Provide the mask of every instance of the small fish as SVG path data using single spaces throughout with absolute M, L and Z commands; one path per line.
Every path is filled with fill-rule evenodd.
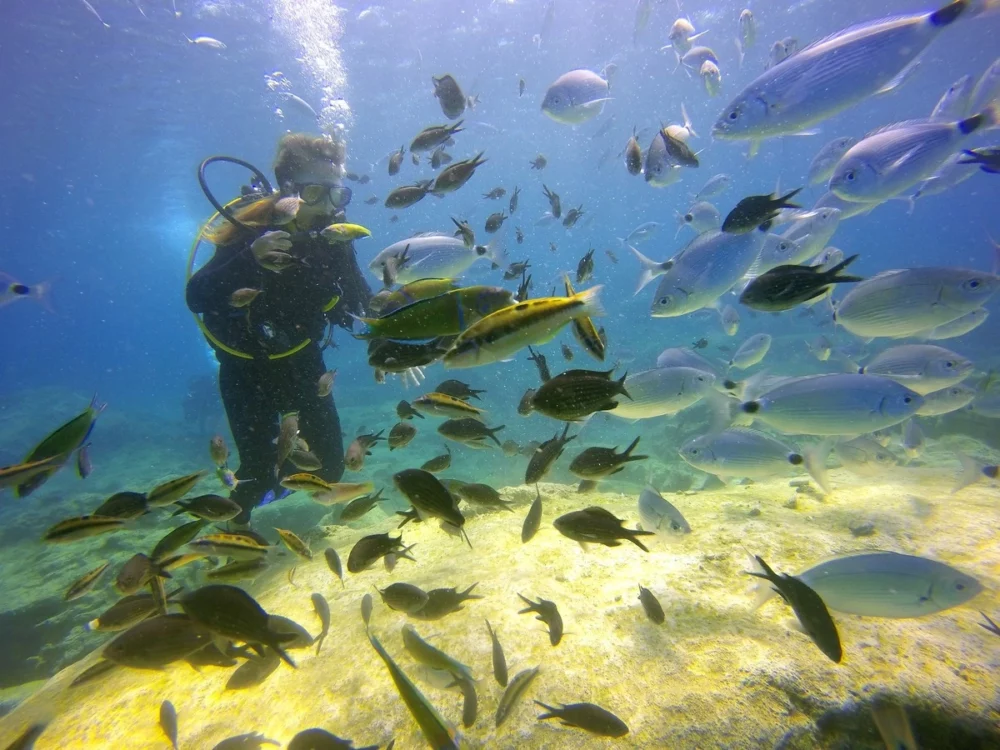
M 744 197 L 727 216 L 722 225 L 722 231 L 731 234 L 737 234 L 749 232 L 763 225 L 767 225 L 775 219 L 782 209 L 791 208 L 802 208 L 797 204 L 789 202 L 802 188 L 798 188 L 778 198 L 776 193 Z
M 427 461 L 421 465 L 420 469 L 433 473 L 439 473 L 448 469 L 451 465 L 452 455 L 449 447 L 445 445 L 446 453 L 437 456 Z
M 542 516 L 542 501 L 541 496 L 536 483 L 536 498 L 532 503 L 522 525 L 521 539 L 523 544 L 529 542 L 539 530 Z
M 509 200 L 508 210 L 510 215 L 513 215 L 516 211 L 518 207 L 519 197 L 520 191 L 516 185 Z
M 582 209 L 582 203 L 579 207 L 570 209 L 567 213 L 562 222 L 563 226 L 568 229 L 573 227 L 585 213 Z
M 506 189 L 502 187 L 497 187 L 482 195 L 484 199 L 495 200 L 504 197 L 506 194 Z
M 518 595 L 528 606 L 518 612 L 520 614 L 531 612 L 536 614 L 536 620 L 542 621 L 548 626 L 551 646 L 557 646 L 563 636 L 563 622 L 555 602 L 541 598 L 535 602 L 518 593 Z
M 428 592 L 412 584 L 399 582 L 391 584 L 384 589 L 376 589 L 387 606 L 394 610 L 410 614 L 417 612 L 425 607 L 429 600 Z
M 657 599 L 650 590 L 639 584 L 639 593 L 638 598 L 648 619 L 659 626 L 665 622 L 665 616 L 662 607 Z
M 191 44 L 218 50 L 223 50 L 227 49 L 227 45 L 220 41 L 214 38 L 206 36 L 199 36 L 192 39 L 185 35 L 185 39 Z
M 122 519 L 100 516 L 90 515 L 66 519 L 50 527 L 43 536 L 42 540 L 49 543 L 66 543 L 120 530 L 127 522 Z
M 696 202 L 706 200 L 717 196 L 724 192 L 728 188 L 732 181 L 731 175 L 721 173 L 715 175 L 707 180 L 699 191 L 695 194 L 694 199 Z
M 547 713 L 538 716 L 539 721 L 557 717 L 564 726 L 576 727 L 600 736 L 611 737 L 622 737 L 629 733 L 629 728 L 624 722 L 612 713 L 594 704 L 586 703 L 565 704 L 557 708 L 535 700 L 535 703 L 545 709 Z
M 700 65 L 699 74 L 705 89 L 710 97 L 718 96 L 721 92 L 722 86 L 722 75 L 717 63 L 707 59 Z
M 579 260 L 576 275 L 576 283 L 579 284 L 585 283 L 593 275 L 594 265 L 593 256 L 596 250 L 592 248 Z
M 230 297 L 229 302 L 230 306 L 236 308 L 243 308 L 249 306 L 262 292 L 262 290 L 251 288 L 241 288 L 233 292 Z
M 184 513 L 188 513 L 196 517 L 212 522 L 220 522 L 230 520 L 242 512 L 242 507 L 228 498 L 213 494 L 206 494 L 193 498 L 188 502 L 179 501 L 175 504 L 180 508 L 172 515 L 176 516 Z
M 641 438 L 637 437 L 621 454 L 617 453 L 617 446 L 613 448 L 593 447 L 586 449 L 576 456 L 571 463 L 569 469 L 573 474 L 583 479 L 600 479 L 622 471 L 629 462 L 648 459 L 648 456 L 631 455 Z
M 85 479 L 91 474 L 93 469 L 89 451 L 91 444 L 87 443 L 78 448 L 76 454 L 76 466 L 77 474 L 80 479 Z
M 561 435 L 557 432 L 553 437 L 541 444 L 533 454 L 526 469 L 525 484 L 536 484 L 543 479 L 557 459 L 561 456 L 567 443 L 573 440 L 578 436 L 567 436 L 570 425 L 567 422 Z M 540 514 L 541 503 L 540 499 L 536 498 Z
M 396 408 L 397 417 L 401 420 L 408 420 L 414 417 L 424 418 L 424 416 L 414 409 L 410 403 L 402 399 L 397 405 Z
M 405 153 L 405 146 L 401 146 L 399 150 L 391 154 L 388 160 L 388 175 L 393 176 L 399 172 Z
M 857 139 L 849 136 L 841 136 L 830 141 L 821 148 L 811 162 L 807 172 L 807 182 L 814 185 L 827 182 L 837 164 L 847 151 L 857 143 Z
M 324 552 L 325 559 L 329 568 L 340 580 L 342 584 L 342 587 L 346 587 L 344 580 L 343 569 L 341 561 L 339 556 L 334 548 L 328 547 Z
M 187 543 L 187 547 L 193 551 L 203 553 L 207 556 L 229 557 L 235 560 L 262 560 L 271 548 L 268 544 L 248 535 L 236 533 L 230 534 L 220 533 L 218 534 L 210 534 Z
M 204 470 L 172 479 L 158 485 L 146 494 L 147 505 L 152 508 L 164 507 L 173 504 L 193 489 L 209 472 Z
M 449 74 L 438 77 L 431 76 L 434 89 L 434 95 L 438 100 L 444 115 L 450 119 L 456 119 L 462 115 L 466 108 L 466 98 L 455 78 Z
M 785 574 L 777 575 L 760 556 L 753 557 L 762 572 L 753 571 L 751 575 L 768 580 L 782 597 L 792 608 L 803 629 L 826 656 L 836 663 L 841 661 L 843 653 L 837 628 L 822 598 L 811 588 L 799 578 Z
M 417 431 L 415 427 L 407 422 L 398 422 L 390 430 L 388 437 L 388 445 L 390 451 L 404 447 L 416 436 Z
M 514 707 L 520 700 L 539 672 L 539 666 L 531 669 L 524 670 L 515 675 L 510 681 L 499 701 L 495 717 L 495 725 L 498 729 L 506 721 Z
M 105 562 L 96 568 L 88 572 L 75 581 L 67 590 L 63 596 L 64 601 L 71 601 L 80 598 L 93 590 L 96 584 L 105 571 L 110 566 L 110 562 Z
M 370 535 L 362 538 L 352 547 L 348 560 L 347 568 L 349 573 L 358 573 L 370 567 L 376 562 L 390 554 L 394 554 L 399 558 L 415 561 L 409 554 L 411 547 L 404 547 L 402 537 L 392 538 L 387 533 Z
M 312 560 L 312 554 L 306 542 L 293 532 L 289 530 L 278 528 L 274 528 L 278 533 L 281 540 L 290 551 L 297 556 L 305 560 Z
M 610 249 L 605 249 L 605 253 L 608 258 L 613 264 L 617 265 L 619 261 L 615 253 Z
M 864 281 L 864 277 L 838 274 L 859 257 L 856 253 L 826 271 L 817 266 L 782 265 L 771 269 L 751 281 L 740 295 L 740 303 L 753 309 L 770 312 L 787 310 L 826 294 L 832 284 L 845 283 L 856 283 Z
M 171 745 L 173 750 L 177 750 L 178 744 L 178 721 L 176 709 L 169 700 L 164 700 L 161 704 L 159 711 L 159 724 L 161 728 Z
M 582 68 L 562 75 L 548 87 L 541 105 L 542 112 L 555 121 L 562 124 L 579 125 L 592 119 L 601 113 L 605 102 L 609 100 L 609 86 L 607 81 L 594 72 Z
M 561 208 L 561 201 L 559 195 L 547 188 L 547 186 L 543 183 L 543 191 L 550 204 L 551 214 L 553 218 L 558 219 L 562 216 Z
M 433 184 L 429 181 L 422 181 L 416 184 L 402 186 L 392 190 L 387 196 L 383 204 L 387 208 L 406 208 L 411 206 L 422 200 L 431 190 Z
M 614 381 L 609 375 L 611 371 L 603 372 L 583 370 L 570 370 L 548 380 L 538 388 L 532 400 L 533 409 L 552 418 L 570 422 L 578 421 L 597 411 L 607 411 L 615 409 L 619 404 L 617 396 L 632 398 L 625 386 L 626 374 Z
M 547 164 L 547 160 L 545 156 L 539 153 L 535 158 L 529 162 L 530 165 L 533 170 L 541 170 L 545 168 Z
M 209 448 L 209 454 L 211 459 L 216 466 L 221 468 L 227 465 L 229 454 L 229 450 L 224 438 L 217 434 L 211 438 Z
M 332 392 L 337 371 L 335 368 L 326 372 L 320 377 L 317 383 L 317 395 L 321 398 L 327 398 Z
M 328 634 L 330 626 L 330 609 L 327 600 L 320 593 L 312 593 L 311 598 L 312 604 L 321 624 L 321 630 L 316 639 L 316 653 L 318 656 L 323 641 Z
M 335 223 L 327 226 L 320 232 L 321 236 L 332 242 L 346 242 L 362 238 L 371 236 L 371 231 L 365 227 L 361 225 L 350 223 Z
M 706 231 L 719 229 L 721 225 L 721 216 L 717 208 L 709 202 L 700 201 L 693 204 L 683 213 L 677 212 L 678 233 L 685 227 L 690 227 L 700 234 Z
M 494 630 L 487 619 L 486 621 L 487 628 L 491 639 L 492 647 L 492 660 L 494 676 L 498 684 L 503 687 L 506 687 L 508 683 L 508 670 L 505 655 L 502 646 L 499 641 Z
M 518 92 L 519 97 L 523 96 L 525 89 L 526 85 L 524 79 L 520 77 L 518 84 Z
M 421 131 L 413 140 L 410 145 L 410 152 L 431 151 L 446 142 L 456 134 L 462 131 L 463 119 L 453 124 L 430 126 Z
M 570 512 L 553 520 L 554 527 L 565 536 L 582 544 L 595 543 L 610 547 L 619 546 L 621 538 L 628 540 L 645 552 L 649 551 L 637 537 L 644 535 L 654 535 L 651 531 L 631 530 L 623 526 L 625 521 L 617 518 L 607 510 L 598 506 L 591 506 L 583 510 Z
M 643 155 L 641 147 L 638 141 L 635 128 L 633 128 L 633 133 L 626 145 L 624 152 L 624 159 L 626 168 L 629 174 L 634 176 L 640 174 L 643 168 Z

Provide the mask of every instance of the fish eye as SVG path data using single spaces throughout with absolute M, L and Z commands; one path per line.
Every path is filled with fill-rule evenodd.
M 944 364 L 946 368 L 953 368 L 956 364 L 952 361 L 946 361 Z
M 661 297 L 657 302 L 661 305 L 665 305 L 669 304 L 669 298 L 667 297 Z
M 694 218 L 692 214 L 688 213 L 683 216 L 685 222 L 692 222 Z
M 961 583 L 956 583 L 956 588 L 957 590 L 962 591 L 965 589 L 965 585 Z
M 909 396 L 905 396 L 903 399 L 903 404 L 908 404 L 912 403 L 913 399 Z
M 728 118 L 729 120 L 734 121 L 739 118 L 739 110 L 735 109 L 729 112 Z
M 980 281 L 976 279 L 971 279 L 967 284 L 968 288 L 973 289 L 977 289 L 980 285 Z

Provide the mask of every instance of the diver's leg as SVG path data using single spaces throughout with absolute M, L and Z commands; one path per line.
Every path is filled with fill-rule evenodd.
M 276 448 L 274 442 L 278 433 L 277 413 L 272 394 L 273 385 L 264 376 L 264 369 L 257 362 L 225 361 L 220 363 L 219 378 L 220 391 L 240 461 L 236 476 L 239 482 L 229 497 L 243 508 L 243 512 L 233 520 L 238 524 L 249 523 L 251 510 L 266 492 L 277 487 L 275 474 Z
M 328 482 L 338 482 L 344 474 L 344 446 L 339 417 L 332 395 L 324 397 L 318 395 L 318 380 L 326 369 L 319 346 L 312 346 L 289 358 L 286 396 L 289 410 L 298 410 L 300 433 L 323 466 L 316 473 Z

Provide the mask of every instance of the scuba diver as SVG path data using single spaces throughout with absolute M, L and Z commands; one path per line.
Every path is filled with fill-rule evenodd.
M 282 491 L 278 480 L 290 472 L 277 464 L 277 440 L 281 416 L 297 411 L 300 435 L 323 466 L 314 473 L 330 482 L 338 482 L 344 471 L 344 445 L 339 418 L 332 395 L 322 395 L 318 382 L 327 370 L 323 360 L 324 338 L 329 325 L 352 330 L 353 314 L 363 315 L 371 294 L 350 241 L 331 241 L 318 233 L 326 226 L 344 221 L 344 211 L 351 198 L 351 190 L 340 183 L 345 161 L 344 144 L 327 138 L 295 133 L 282 136 L 273 168 L 279 189 L 272 193 L 265 177 L 254 168 L 258 178 L 231 213 L 217 203 L 204 182 L 204 167 L 214 159 L 252 166 L 231 157 L 213 157 L 202 164 L 199 177 L 207 196 L 225 220 L 206 230 L 202 237 L 216 246 L 214 256 L 187 281 L 186 297 L 219 361 L 219 388 L 240 461 L 231 498 L 244 509 L 233 523 L 246 526 L 254 506 Z

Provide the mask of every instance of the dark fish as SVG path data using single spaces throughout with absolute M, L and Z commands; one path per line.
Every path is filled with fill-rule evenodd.
M 388 174 L 391 176 L 395 175 L 399 172 L 405 153 L 405 146 L 401 146 L 399 151 L 391 153 L 388 162 Z
M 554 527 L 565 536 L 581 543 L 595 543 L 610 547 L 619 546 L 621 538 L 630 541 L 645 552 L 649 551 L 636 537 L 644 535 L 655 535 L 650 531 L 632 530 L 624 527 L 624 521 L 616 517 L 605 509 L 597 506 L 592 506 L 583 510 L 570 512 L 553 520 Z
M 88 572 L 78 579 L 69 587 L 64 595 L 64 601 L 71 601 L 81 597 L 90 592 L 94 587 L 106 569 L 110 566 L 110 562 L 105 562 L 96 568 Z
M 610 249 L 606 249 L 605 252 L 606 255 L 613 264 L 618 264 L 618 259 L 615 253 Z
M 391 584 L 384 589 L 376 589 L 387 606 L 394 610 L 406 613 L 412 613 L 420 610 L 426 605 L 429 599 L 428 593 L 415 585 L 401 582 Z
M 204 519 L 197 519 L 173 529 L 157 542 L 150 556 L 155 561 L 159 561 L 192 541 L 207 523 Z
M 624 470 L 626 463 L 650 458 L 644 455 L 633 456 L 632 453 L 641 438 L 637 437 L 622 453 L 617 453 L 617 446 L 613 448 L 593 447 L 586 449 L 576 456 L 571 463 L 569 469 L 573 474 L 584 479 L 598 479 L 606 477 Z
M 390 451 L 404 447 L 411 442 L 417 433 L 416 428 L 408 422 L 397 422 L 390 430 L 388 437 L 388 445 Z
M 739 299 L 741 303 L 755 310 L 773 312 L 787 310 L 826 293 L 830 285 L 840 283 L 852 283 L 864 281 L 863 277 L 838 274 L 859 257 L 856 253 L 828 270 L 823 270 L 821 266 L 797 265 L 784 265 L 773 268 L 751 281 L 744 290 Z
M 458 119 L 466 109 L 466 98 L 455 78 L 448 73 L 440 77 L 432 77 L 432 82 L 434 86 L 434 96 L 438 98 L 442 111 L 448 119 Z
M 642 172 L 643 156 L 641 148 L 637 139 L 635 127 L 633 133 L 628 142 L 624 152 L 626 169 L 630 175 L 637 175 Z
M 523 523 L 521 535 L 522 543 L 526 543 L 532 539 L 539 529 L 542 516 L 542 499 L 536 484 L 536 497 L 529 509 Z
M 547 713 L 538 716 L 539 721 L 557 717 L 564 726 L 576 727 L 600 736 L 613 737 L 621 737 L 628 734 L 629 730 L 626 724 L 612 713 L 594 704 L 586 703 L 565 704 L 557 708 L 548 705 L 536 700 L 536 704 L 546 709 Z
M 555 462 L 562 455 L 566 444 L 578 436 L 567 437 L 570 424 L 566 424 L 561 436 L 557 433 L 550 439 L 542 443 L 531 457 L 526 470 L 525 479 L 525 484 L 534 484 L 542 480 Z
M 402 342 L 385 339 L 374 339 L 369 342 L 368 361 L 369 366 L 385 372 L 402 372 L 411 368 L 425 366 L 441 359 L 451 345 L 454 337 L 439 337 L 423 343 Z
M 556 604 L 552 601 L 539 598 L 538 602 L 534 602 L 518 593 L 518 595 L 528 606 L 517 613 L 521 614 L 531 612 L 536 613 L 536 619 L 545 623 L 548 627 L 551 646 L 557 646 L 563 634 L 563 622 Z
M 124 597 L 107 609 L 97 618 L 86 624 L 85 629 L 89 631 L 97 630 L 102 631 L 119 631 L 130 627 L 142 621 L 154 613 L 157 607 L 156 601 L 150 593 L 140 593 Z M 179 588 L 167 596 L 168 600 L 180 592 Z
M 364 200 L 365 205 L 374 205 L 378 203 L 380 199 L 375 195 L 373 195 Z
M 411 161 L 414 166 L 419 166 L 420 162 L 420 159 L 419 154 L 415 153 L 411 153 Z
M 505 655 L 502 647 L 493 629 L 488 620 L 486 622 L 492 645 L 492 660 L 494 676 L 498 684 L 503 687 L 506 687 L 508 683 L 508 670 Z
M 344 523 L 358 520 L 368 513 L 381 499 L 382 489 L 380 488 L 377 492 L 357 498 L 344 506 L 340 516 L 339 521 Z
M 346 740 L 320 728 L 311 728 L 302 731 L 294 736 L 287 746 L 287 750 L 379 750 L 378 745 L 356 748 L 351 740 Z
M 519 97 L 523 96 L 523 94 L 525 90 L 525 82 L 523 78 L 522 77 L 519 81 L 518 87 L 519 93 Z
M 494 233 L 499 230 L 503 223 L 508 217 L 504 212 L 495 212 L 488 217 L 485 223 L 485 231 L 488 233 Z
M 499 492 L 489 485 L 482 483 L 470 483 L 449 479 L 444 482 L 449 491 L 471 505 L 486 508 L 507 510 L 513 512 L 511 505 L 503 500 Z
M 128 595 L 136 593 L 149 582 L 153 576 L 171 577 L 170 575 L 143 553 L 137 553 L 124 564 L 120 570 L 115 582 L 115 588 L 123 594 Z
M 203 666 L 216 666 L 229 668 L 237 665 L 237 659 L 224 652 L 214 643 L 211 643 L 188 656 L 185 661 L 193 667 L 197 669 Z
M 665 623 L 665 616 L 662 608 L 659 602 L 655 596 L 651 591 L 640 584 L 638 598 L 640 601 L 647 617 L 654 623 L 658 625 Z
M 330 547 L 325 550 L 324 554 L 327 564 L 330 569 L 341 581 L 343 587 L 345 587 L 342 564 L 338 554 L 334 548 Z
M 77 687 L 98 678 L 119 667 L 119 665 L 105 659 L 101 659 L 89 667 L 74 678 L 70 684 L 70 688 Z
M 270 626 L 271 617 L 250 595 L 238 587 L 222 584 L 210 584 L 181 596 L 180 604 L 185 613 L 200 625 L 216 634 L 230 639 L 269 646 L 288 664 L 294 668 L 295 664 L 283 649 L 282 644 L 294 639 L 296 635 L 274 632 Z
M 310 596 L 315 611 L 320 620 L 321 626 L 321 630 L 316 639 L 316 654 L 318 655 L 323 641 L 328 634 L 330 625 L 330 609 L 327 600 L 320 593 L 314 593 Z
M 822 598 L 811 588 L 798 578 L 787 574 L 777 575 L 760 556 L 754 556 L 763 572 L 752 572 L 751 575 L 768 580 L 779 595 L 790 605 L 803 628 L 820 650 L 835 663 L 840 663 L 843 654 L 838 632 L 835 624 Z
M 259 750 L 264 744 L 269 745 L 280 746 L 279 742 L 272 740 L 257 732 L 252 732 L 226 738 L 213 747 L 212 750 Z
M 532 403 L 536 390 L 529 387 L 522 396 L 517 408 L 518 414 L 522 416 L 529 416 L 534 410 Z
M 230 675 L 225 687 L 226 690 L 239 690 L 254 687 L 261 684 L 280 666 L 281 660 L 277 653 L 270 649 L 266 649 L 263 656 L 252 655 Z
M 395 553 L 400 557 L 414 561 L 407 551 L 413 547 L 404 547 L 401 536 L 397 538 L 392 538 L 386 533 L 366 536 L 358 540 L 352 548 L 349 555 L 347 568 L 350 573 L 358 573 L 368 568 L 380 559 L 391 553 Z
M 523 276 L 524 272 L 530 267 L 530 261 L 526 260 L 522 262 L 515 262 L 510 264 L 504 274 L 504 280 L 513 280 L 519 276 Z
M 980 614 L 986 622 L 986 624 L 980 623 L 980 626 L 989 632 L 994 634 L 1000 636 L 1000 627 L 990 618 L 984 613 L 980 611 Z
M 619 404 L 614 396 L 623 395 L 631 399 L 624 386 L 627 373 L 617 380 L 593 375 L 588 371 L 571 371 L 562 373 L 542 384 L 534 396 L 532 403 L 535 410 L 550 417 L 568 422 L 580 420 L 594 412 L 614 409 Z
M 512 457 L 518 455 L 520 451 L 520 447 L 517 442 L 511 439 L 503 441 L 502 450 L 506 457 Z
M 37 723 L 27 727 L 11 744 L 7 745 L 6 750 L 32 750 L 37 740 L 43 733 L 47 727 L 47 723 Z
M 744 197 L 727 216 L 722 225 L 722 231 L 733 234 L 747 233 L 761 226 L 766 229 L 783 208 L 801 208 L 800 205 L 789 202 L 802 188 L 798 188 L 778 198 L 774 193 Z
M 462 719 L 463 725 L 467 728 L 474 725 L 478 711 L 478 696 L 475 689 L 475 684 L 473 680 L 469 679 L 462 679 L 455 675 L 453 682 L 446 686 L 449 688 L 458 686 L 463 694 L 463 710 Z
M 420 469 L 407 469 L 393 474 L 393 481 L 398 490 L 402 493 L 422 518 L 438 518 L 446 524 L 460 531 L 468 543 L 468 538 L 464 531 L 465 518 L 459 509 L 455 499 L 447 487 L 430 472 Z
M 430 161 L 432 168 L 437 169 L 452 162 L 453 158 L 450 154 L 445 151 L 444 144 L 435 149 L 432 153 Z
M 168 700 L 164 700 L 161 704 L 159 712 L 159 724 L 174 750 L 177 750 L 178 726 L 177 712 L 172 703 Z
M 268 568 L 268 561 L 262 558 L 254 559 L 235 560 L 217 568 L 206 571 L 205 576 L 209 581 L 217 581 L 230 583 L 256 579 L 262 572 Z
M 90 444 L 88 443 L 78 449 L 76 455 L 76 466 L 77 474 L 80 479 L 86 479 L 92 472 L 93 468 L 89 452 Z
M 425 418 L 424 416 L 417 411 L 405 400 L 401 400 L 397 405 L 396 410 L 397 415 L 400 420 L 408 420 L 414 417 Z
M 523 230 L 519 227 L 515 227 L 515 237 L 517 244 L 523 244 L 524 237 Z
M 495 726 L 499 728 L 505 722 L 513 708 L 521 698 L 539 672 L 539 666 L 531 669 L 521 671 L 512 679 L 500 699 L 495 716 Z
M 534 362 L 538 370 L 540 378 L 543 383 L 550 380 L 551 376 L 545 356 L 539 352 L 535 352 L 529 345 L 529 360 Z
M 484 598 L 470 593 L 479 583 L 475 583 L 460 593 L 455 587 L 433 589 L 427 592 L 428 599 L 425 605 L 418 610 L 408 613 L 414 618 L 427 621 L 436 620 L 463 609 L 462 604 L 467 600 Z
M 456 226 L 456 230 L 453 236 L 462 238 L 464 246 L 471 248 L 475 248 L 476 244 L 474 231 L 471 227 L 468 222 L 464 220 L 460 221 L 451 216 L 451 219 Z
M 509 214 L 513 215 L 516 211 L 518 207 L 518 202 L 520 190 L 516 185 L 514 190 L 509 200 L 509 207 L 508 205 Z
M 564 360 L 568 361 L 572 361 L 574 357 L 572 350 L 566 343 L 561 345 L 561 350 Z M 533 411 L 533 405 L 532 408 Z
M 1000 174 L 1000 147 L 996 146 L 990 146 L 988 147 L 982 147 L 970 150 L 963 149 L 962 154 L 957 163 L 962 164 L 978 164 L 983 172 L 994 174 Z
M 452 455 L 448 446 L 445 446 L 447 452 L 430 459 L 421 465 L 421 469 L 432 473 L 436 473 L 444 471 L 450 467 Z
M 576 273 L 576 281 L 578 284 L 586 282 L 593 275 L 594 265 L 593 256 L 595 252 L 595 248 L 591 248 L 579 261 Z
M 486 447 L 486 438 L 491 439 L 498 447 L 502 445 L 495 434 L 504 429 L 505 425 L 492 428 L 488 427 L 478 420 L 470 417 L 458 419 L 450 419 L 440 424 L 437 429 L 438 433 L 446 438 L 474 448 L 481 448 Z
M 551 214 L 555 219 L 559 219 L 562 215 L 561 208 L 561 203 L 559 195 L 549 190 L 546 185 L 543 184 L 543 191 L 550 204 Z
M 684 141 L 670 134 L 666 128 L 660 131 L 659 136 L 662 140 L 666 150 L 666 155 L 668 162 L 685 167 L 697 168 L 699 165 L 699 161 L 696 155 Z
M 537 170 L 541 170 L 545 168 L 547 164 L 547 160 L 542 154 L 538 154 L 535 158 L 529 162 L 532 169 Z
M 506 195 L 506 189 L 502 187 L 498 187 L 493 189 L 487 193 L 483 194 L 483 199 L 489 199 L 493 200 L 501 198 Z
M 461 120 L 453 124 L 449 124 L 430 126 L 421 131 L 412 141 L 410 147 L 410 152 L 430 151 L 440 145 L 444 144 L 456 134 L 463 131 L 462 125 L 464 121 Z
M 582 203 L 579 207 L 570 209 L 564 218 L 562 223 L 564 227 L 568 229 L 573 227 L 585 213 L 582 209 Z
M 42 541 L 49 543 L 66 543 L 120 530 L 127 523 L 123 519 L 92 515 L 66 519 L 50 527 L 42 537 Z
M 481 400 L 479 395 L 487 392 L 483 389 L 474 389 L 464 382 L 453 379 L 441 382 L 434 390 L 434 392 L 441 393 L 463 400 L 467 401 L 473 398 Z
M 153 617 L 142 621 L 115 637 L 103 648 L 102 656 L 118 665 L 140 669 L 160 669 L 170 663 L 183 659 L 211 642 L 213 633 L 184 614 L 168 614 Z
M 453 192 L 462 187 L 475 173 L 476 169 L 489 160 L 482 158 L 484 152 L 480 152 L 470 159 L 457 162 L 451 164 L 440 172 L 434 182 L 432 192 L 437 195 Z
M 384 202 L 384 207 L 394 209 L 410 207 L 424 198 L 431 191 L 432 183 L 429 181 L 422 181 L 416 184 L 402 186 L 392 190 L 388 195 Z
M 172 514 L 176 516 L 186 512 L 198 518 L 211 522 L 221 522 L 233 519 L 242 512 L 242 507 L 228 498 L 213 494 L 205 494 L 194 498 L 185 503 L 180 501 L 176 503 L 181 509 Z

